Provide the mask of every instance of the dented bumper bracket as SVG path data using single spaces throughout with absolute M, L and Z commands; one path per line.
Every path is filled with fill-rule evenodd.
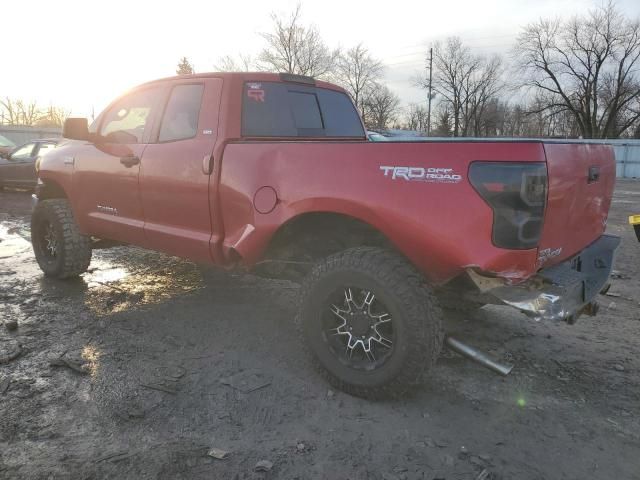
M 536 320 L 562 320 L 573 324 L 581 314 L 595 315 L 598 309 L 595 297 L 607 286 L 612 268 L 615 251 L 620 243 L 620 237 L 609 235 L 602 235 L 599 239 L 570 259 L 564 262 L 539 271 L 535 276 L 522 284 L 512 285 L 496 284 L 496 278 L 489 279 L 475 272 L 469 272 L 470 277 L 483 294 L 493 296 L 501 303 L 518 309 L 528 316 Z

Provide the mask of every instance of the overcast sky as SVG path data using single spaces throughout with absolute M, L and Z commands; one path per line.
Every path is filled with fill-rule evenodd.
M 296 6 L 297 0 L 243 1 L 208 1 L 78 0 L 39 1 L 33 0 L 9 0 L 2 2 L 0 36 L 0 97 L 19 98 L 68 107 L 77 115 L 89 115 L 93 106 L 97 114 L 111 99 L 130 87 L 148 80 L 175 74 L 176 64 L 181 56 L 188 56 L 198 72 L 211 71 L 220 56 L 243 52 L 255 54 L 264 46 L 258 32 L 270 30 L 270 12 L 288 13 Z M 600 3 L 592 0 L 398 0 L 391 2 L 330 0 L 314 1 L 302 1 L 303 22 L 316 24 L 328 45 L 347 47 L 363 42 L 386 65 L 385 80 L 405 103 L 424 100 L 424 93 L 412 86 L 411 78 L 424 69 L 424 60 L 429 43 L 455 34 L 478 53 L 507 52 L 521 27 L 541 17 L 566 17 L 584 12 Z M 640 0 L 618 0 L 618 7 L 630 17 L 640 16 Z

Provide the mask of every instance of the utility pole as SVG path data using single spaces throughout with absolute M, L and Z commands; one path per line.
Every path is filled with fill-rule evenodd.
M 430 127 L 431 113 L 432 91 L 432 73 L 433 53 L 433 49 L 434 48 L 430 47 L 429 54 L 429 72 L 428 95 L 428 101 L 427 124 L 427 136 L 430 136 Z

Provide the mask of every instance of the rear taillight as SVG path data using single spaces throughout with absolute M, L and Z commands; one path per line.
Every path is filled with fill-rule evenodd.
M 542 230 L 547 190 L 547 175 L 545 163 L 473 162 L 469 170 L 469 178 L 472 185 L 493 210 L 493 226 L 492 239 L 495 246 L 508 249 L 527 249 L 537 247 Z

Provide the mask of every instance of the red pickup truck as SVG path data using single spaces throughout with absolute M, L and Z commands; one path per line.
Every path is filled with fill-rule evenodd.
M 335 85 L 296 75 L 259 73 L 210 73 L 169 78 L 140 85 L 112 103 L 89 127 L 86 119 L 67 119 L 63 142 L 41 160 L 32 221 L 32 241 L 37 261 L 46 275 L 58 278 L 77 276 L 87 270 L 93 249 L 110 242 L 131 244 L 222 267 L 248 269 L 265 276 L 301 280 L 297 324 L 314 360 L 331 383 L 353 394 L 374 397 L 402 394 L 420 381 L 436 359 L 444 341 L 440 303 L 477 306 L 488 303 L 511 305 L 534 319 L 574 321 L 582 313 L 596 314 L 595 296 L 607 285 L 618 238 L 604 234 L 615 178 L 614 156 L 609 146 L 566 141 L 525 140 L 370 142 L 348 94 Z

